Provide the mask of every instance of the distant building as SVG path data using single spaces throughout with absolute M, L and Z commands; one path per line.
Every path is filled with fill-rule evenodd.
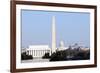
M 64 46 L 64 42 L 62 41 L 60 41 L 59 48 L 58 46 L 57 51 L 65 50 L 69 48 Z
M 81 48 L 82 51 L 87 51 L 91 49 L 89 48 L 84 47 L 86 48 Z

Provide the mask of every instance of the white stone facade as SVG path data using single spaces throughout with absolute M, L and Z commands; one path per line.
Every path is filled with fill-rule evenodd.
M 28 55 L 32 55 L 35 59 L 35 57 L 38 58 L 39 58 L 45 55 L 45 53 L 49 53 L 50 55 L 51 51 L 51 50 L 48 45 L 30 45 L 28 49 L 26 51 Z

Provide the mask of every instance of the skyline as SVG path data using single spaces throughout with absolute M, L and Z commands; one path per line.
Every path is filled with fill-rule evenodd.
M 52 21 L 52 16 L 55 16 L 56 30 L 56 39 L 57 47 L 59 47 L 59 45 L 60 41 L 64 41 L 66 47 L 75 43 L 81 43 L 87 47 L 91 46 L 90 45 L 90 14 L 88 13 L 71 12 L 65 12 L 57 11 L 59 12 L 51 11 L 38 11 L 34 10 L 36 11 L 28 10 L 21 10 L 21 19 L 22 23 L 21 21 L 22 27 L 21 26 L 22 34 L 21 35 L 22 39 L 22 48 L 25 48 L 29 46 L 30 45 L 49 45 L 51 49 L 51 36 L 52 38 L 51 33 L 52 35 L 51 31 Z

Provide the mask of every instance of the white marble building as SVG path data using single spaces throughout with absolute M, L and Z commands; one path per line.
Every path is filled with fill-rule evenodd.
M 57 49 L 57 51 L 65 50 L 69 48 L 64 46 L 64 42 L 62 41 L 60 41 L 59 46 Z
M 47 53 L 51 54 L 51 50 L 48 45 L 30 45 L 28 49 L 26 51 L 28 55 L 32 55 L 35 59 L 35 56 L 37 58 L 41 57 L 45 55 L 45 53 Z

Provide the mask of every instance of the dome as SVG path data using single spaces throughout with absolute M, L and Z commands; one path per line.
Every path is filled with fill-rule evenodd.
M 62 41 L 60 41 L 60 47 L 64 47 L 64 42 Z

